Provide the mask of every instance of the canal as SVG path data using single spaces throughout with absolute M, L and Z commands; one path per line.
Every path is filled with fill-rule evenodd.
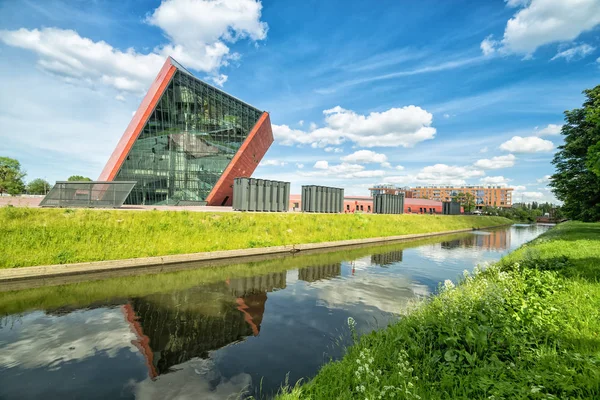
M 478 264 L 492 262 L 547 230 L 548 226 L 516 225 L 509 228 L 438 237 L 412 242 L 311 255 L 293 256 L 266 261 L 215 268 L 192 269 L 171 273 L 118 278 L 9 292 L 0 292 L 0 399 L 106 399 L 111 398 L 134 399 L 234 399 L 241 393 L 267 399 L 288 379 L 290 383 L 312 377 L 326 361 L 340 358 L 351 341 L 348 318 L 353 317 L 359 334 L 382 328 L 397 320 L 408 307 L 434 293 L 445 279 L 457 281 L 465 269 L 471 271 Z

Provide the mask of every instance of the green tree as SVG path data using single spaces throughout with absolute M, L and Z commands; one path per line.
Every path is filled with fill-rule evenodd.
M 587 158 L 588 158 L 587 163 L 587 167 L 593 172 L 600 177 L 600 141 L 588 149 Z
M 556 197 L 564 203 L 561 211 L 568 218 L 585 221 L 595 221 L 600 220 L 600 177 L 590 167 L 589 150 L 595 148 L 600 141 L 600 84 L 594 88 L 584 91 L 586 98 L 582 108 L 575 109 L 565 112 L 565 122 L 561 132 L 564 137 L 564 144 L 558 147 L 559 151 L 555 154 L 553 162 L 556 168 L 556 172 L 552 177 L 550 184 Z
M 466 212 L 470 212 L 474 209 L 475 205 L 475 197 L 470 193 L 465 193 L 461 192 L 454 196 L 453 200 L 460 203 L 464 208 L 465 213 Z
M 11 195 L 16 195 L 21 193 L 24 191 L 25 187 L 23 180 L 26 174 L 26 173 L 22 171 L 18 160 L 7 157 L 0 157 L 0 194 L 7 193 Z
M 46 194 L 50 190 L 51 186 L 46 180 L 39 178 L 33 180 L 27 184 L 27 192 L 30 194 Z
M 72 175 L 74 176 L 71 176 L 66 180 L 71 181 L 93 181 L 90 178 L 79 175 Z

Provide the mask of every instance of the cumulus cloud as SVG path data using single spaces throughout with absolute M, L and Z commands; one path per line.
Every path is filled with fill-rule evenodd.
M 230 61 L 239 59 L 239 54 L 231 53 L 227 43 L 233 43 L 241 39 L 262 40 L 266 38 L 267 25 L 260 20 L 262 6 L 259 0 L 165 0 L 147 17 L 147 23 L 161 28 L 170 42 L 157 47 L 147 54 L 141 53 L 132 48 L 122 51 L 103 41 L 95 41 L 79 35 L 76 31 L 56 28 L 5 30 L 0 31 L 0 41 L 10 46 L 30 50 L 38 55 L 38 67 L 69 82 L 87 85 L 106 85 L 124 92 L 143 93 L 148 87 L 164 62 L 167 56 L 172 56 L 187 67 L 196 71 L 205 72 L 214 83 L 222 85 L 228 77 L 219 72 L 220 68 L 227 65 Z
M 489 36 L 484 39 L 480 46 L 484 55 L 489 55 L 497 51 L 506 54 L 512 53 L 530 56 L 540 47 L 547 44 L 559 42 L 568 42 L 576 39 L 581 33 L 591 30 L 600 23 L 600 3 L 596 0 L 509 0 L 506 5 L 519 9 L 507 23 L 502 40 L 496 42 Z
M 283 166 L 287 165 L 287 162 L 281 160 L 269 159 L 270 160 L 265 160 L 261 161 L 260 165 L 267 166 Z
M 564 58 L 567 62 L 579 60 L 594 52 L 596 48 L 590 45 L 584 43 L 583 44 L 566 49 L 559 52 L 553 57 L 552 56 L 551 61 L 561 58 Z
M 554 146 L 552 142 L 535 136 L 527 137 L 514 136 L 514 137 L 500 145 L 500 149 L 511 152 L 518 153 L 527 153 L 544 152 L 548 152 L 553 150 Z
M 539 200 L 544 198 L 546 196 L 541 192 L 520 192 L 519 194 L 525 201 L 530 200 Z
M 543 184 L 550 182 L 551 178 L 551 175 L 546 175 L 542 178 L 536 179 L 537 183 L 545 183 Z
M 300 163 L 296 163 L 296 167 L 299 169 L 300 169 L 304 168 L 304 164 Z
M 338 145 L 346 141 L 351 141 L 362 147 L 373 147 L 377 146 L 386 147 L 411 147 L 420 142 L 434 138 L 436 130 L 432 125 L 433 115 L 420 107 L 412 105 L 400 108 L 392 108 L 383 112 L 373 112 L 368 115 L 361 115 L 338 106 L 324 111 L 325 119 L 325 126 L 320 128 L 315 127 L 307 132 L 290 128 L 286 125 L 273 125 L 274 138 L 282 145 L 311 145 L 315 147 L 325 147 L 333 145 Z
M 384 170 L 366 170 L 363 165 L 346 163 L 347 162 L 335 165 L 331 165 L 326 161 L 317 161 L 312 167 L 318 171 L 300 172 L 298 173 L 302 176 L 309 177 L 320 176 L 324 177 L 329 176 L 348 179 L 351 178 L 365 178 L 380 177 L 386 174 Z
M 327 161 L 321 160 L 322 161 L 318 161 L 314 164 L 313 168 L 320 169 L 326 169 L 330 166 L 329 165 Z
M 514 166 L 516 158 L 513 154 L 507 154 L 509 155 L 492 157 L 491 159 L 481 159 L 475 162 L 474 166 L 484 169 L 498 169 L 510 167 Z
M 436 165 L 424 167 L 415 177 L 418 182 L 429 184 L 466 185 L 466 180 L 475 177 L 483 176 L 484 172 L 475 168 L 458 166 L 451 166 L 444 164 L 434 164 Z
M 541 129 L 537 130 L 537 128 L 536 127 L 536 132 L 538 136 L 543 136 L 548 135 L 546 136 L 558 135 L 561 133 L 562 125 L 554 124 L 548 124 L 547 126 Z
M 391 166 L 388 161 L 386 154 L 378 153 L 368 150 L 360 150 L 353 153 L 343 157 L 340 160 L 351 163 L 365 164 L 372 163 L 377 163 L 381 164 L 384 168 L 390 168 Z
M 395 168 L 396 170 L 400 170 L 400 171 L 405 169 L 405 167 L 401 165 L 397 165 Z
M 343 151 L 343 149 L 342 148 L 334 147 L 326 147 L 324 150 L 327 152 L 342 153 Z M 317 147 L 319 146 L 314 146 Z
M 503 176 L 487 176 L 480 179 L 480 182 L 487 185 L 494 185 L 507 186 L 510 179 L 506 178 Z

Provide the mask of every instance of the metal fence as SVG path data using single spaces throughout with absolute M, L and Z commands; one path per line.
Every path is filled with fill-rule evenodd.
M 301 203 L 302 212 L 333 213 L 340 213 L 343 211 L 344 201 L 344 189 L 339 188 L 312 185 L 302 186 Z
M 456 202 L 443 202 L 442 205 L 442 214 L 447 215 L 457 215 L 461 214 L 461 207 L 460 203 Z
M 404 211 L 404 195 L 402 194 L 392 195 L 394 194 L 376 194 L 373 198 L 373 212 L 377 214 L 402 214 Z
M 284 212 L 288 211 L 289 207 L 290 183 L 285 182 L 242 177 L 234 178 L 233 195 L 233 209 L 240 211 Z
M 70 207 L 93 208 L 117 208 L 122 206 L 125 200 L 135 185 L 136 181 L 88 181 L 82 182 L 58 181 L 40 203 L 40 207 Z

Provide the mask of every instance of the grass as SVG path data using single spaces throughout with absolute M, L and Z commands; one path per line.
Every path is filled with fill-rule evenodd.
M 418 306 L 398 322 L 381 331 L 373 332 L 358 339 L 342 360 L 326 364 L 314 379 L 302 385 L 297 385 L 282 391 L 280 399 L 538 399 L 600 399 L 600 223 L 590 224 L 569 222 L 558 226 L 481 272 L 466 273 L 463 281 L 455 287 L 449 280 L 440 289 L 439 294 Z M 354 321 L 348 321 L 352 331 Z
M 264 261 L 217 267 L 192 269 L 177 272 L 121 277 L 95 281 L 88 281 L 65 285 L 44 287 L 0 293 L 0 316 L 23 313 L 32 310 L 52 311 L 63 307 L 76 308 L 83 308 L 117 298 L 131 298 L 185 290 L 196 286 L 225 281 L 231 279 L 270 274 L 310 266 L 328 265 L 356 259 L 372 254 L 381 254 L 392 251 L 436 243 L 442 240 L 454 240 L 471 235 L 467 233 L 443 236 L 381 246 L 371 246 L 340 251 L 309 255 L 296 255 Z
M 423 233 L 494 226 L 510 224 L 509 220 L 499 217 L 420 215 L 322 214 L 278 213 L 269 214 L 245 213 L 206 213 L 154 211 L 148 212 L 21 208 L 3 207 L 0 211 L 0 268 L 94 261 L 260 247 Z

